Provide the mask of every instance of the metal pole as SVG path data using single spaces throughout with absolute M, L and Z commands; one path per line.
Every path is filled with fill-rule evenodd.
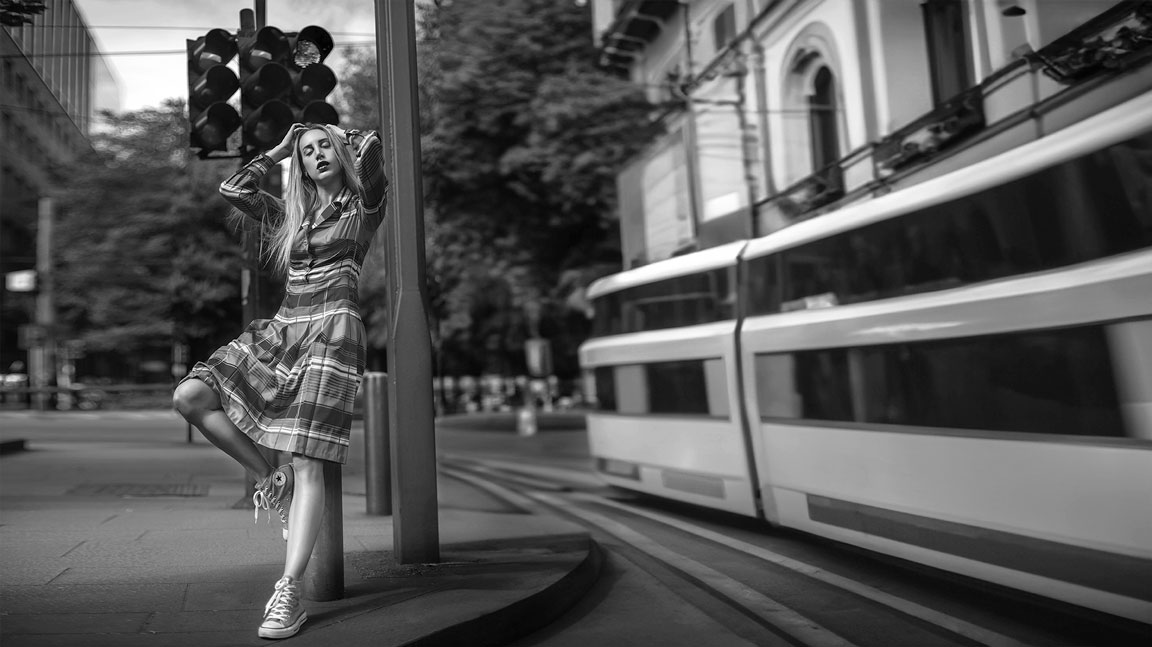
M 390 477 L 390 453 L 388 427 L 389 414 L 387 374 L 380 372 L 368 372 L 364 377 L 365 466 L 366 500 L 366 513 L 370 515 L 392 515 L 392 497 Z
M 241 233 L 242 239 L 241 299 L 242 311 L 242 325 L 246 326 L 259 317 L 260 297 L 258 232 L 247 228 L 251 225 L 244 219 L 244 229 Z M 245 9 L 240 11 L 240 23 L 239 34 L 251 34 L 264 25 L 264 0 L 255 0 L 255 10 Z M 255 492 L 255 485 L 245 473 L 243 478 L 245 493 L 242 499 L 237 503 L 237 507 L 248 505 Z M 278 452 L 262 447 L 257 447 L 273 464 L 278 464 Z M 252 158 L 252 154 L 247 154 L 239 161 L 242 169 Z
M 739 61 L 740 73 L 736 79 L 737 93 L 737 100 L 735 108 L 739 131 L 741 156 L 747 195 L 749 214 L 749 229 L 752 239 L 760 236 L 760 229 L 757 217 L 756 198 L 756 180 L 749 150 L 750 146 L 748 128 L 748 121 L 745 112 L 747 101 L 745 84 L 748 76 L 748 69 L 744 61 Z
M 690 95 L 685 94 L 687 116 L 682 127 L 685 152 L 685 165 L 688 178 L 689 210 L 692 226 L 692 237 L 698 244 L 699 238 L 700 221 L 698 164 L 699 154 L 697 145 L 696 114 Z M 681 0 L 684 38 L 685 42 L 686 70 L 688 81 L 694 82 L 694 66 L 689 4 L 687 0 Z
M 55 337 L 54 327 L 55 323 L 53 244 L 54 202 L 52 198 L 39 198 L 36 259 L 38 292 L 35 304 L 35 322 L 42 332 L 38 344 L 32 348 L 29 354 L 29 386 L 43 388 L 51 387 L 56 370 L 54 353 Z M 42 412 L 50 408 L 51 395 L 48 391 L 37 391 L 32 396 L 33 408 Z
M 422 190 L 415 37 L 415 4 L 409 0 L 375 0 L 381 114 L 389 116 L 392 179 L 388 223 L 394 234 L 390 238 L 391 325 L 388 351 L 388 373 L 390 377 L 390 406 L 391 450 L 394 513 L 393 524 L 395 558 L 398 563 L 430 563 L 439 561 L 439 544 L 435 444 L 433 421 L 431 341 L 427 321 Z
M 246 228 L 242 231 L 243 261 L 241 280 L 242 315 L 244 327 L 262 316 L 262 284 L 260 270 L 259 249 L 260 225 L 255 229 Z M 266 12 L 266 0 L 254 0 L 255 10 L 246 9 L 240 11 L 240 33 L 251 34 L 265 26 Z M 282 185 L 279 168 L 275 168 L 263 178 L 262 188 L 271 195 L 279 198 L 282 194 Z M 274 466 L 292 461 L 288 452 L 282 452 L 258 445 L 258 449 Z M 255 484 L 244 475 L 245 494 L 240 503 L 251 500 L 255 492 Z M 250 152 L 241 158 L 241 168 L 253 159 L 255 152 Z M 251 228 L 252 224 L 245 218 L 243 226 Z
M 326 601 L 342 599 L 344 595 L 344 585 L 342 485 L 341 464 L 323 460 L 324 500 L 324 510 L 317 539 L 307 567 L 304 574 L 304 590 L 309 600 Z

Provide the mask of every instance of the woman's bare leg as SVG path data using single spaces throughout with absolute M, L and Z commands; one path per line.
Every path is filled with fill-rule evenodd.
M 293 454 L 293 464 L 295 483 L 291 513 L 289 517 L 285 568 L 283 574 L 297 580 L 302 579 L 318 535 L 324 508 L 324 496 L 323 461 L 297 454 Z
M 219 399 L 214 390 L 198 379 L 190 379 L 180 384 L 175 391 L 173 398 L 174 407 L 189 423 L 198 428 L 209 441 L 241 464 L 256 482 L 261 482 L 273 473 L 274 467 L 260 451 L 256 444 L 233 423 L 222 409 Z

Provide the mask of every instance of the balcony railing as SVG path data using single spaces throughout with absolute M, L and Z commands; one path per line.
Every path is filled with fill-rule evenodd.
M 878 177 L 885 177 L 917 160 L 930 156 L 964 139 L 969 135 L 984 128 L 985 124 L 982 87 L 977 86 L 943 103 L 930 112 L 882 139 L 875 148 L 874 157 Z
M 1053 42 L 1031 56 L 1043 64 L 1044 73 L 1058 82 L 1068 84 L 1090 77 L 1103 70 L 1121 70 L 1136 66 L 1152 58 L 1152 2 L 1131 1 L 1121 3 Z
M 849 159 L 847 157 L 804 178 L 758 204 L 756 216 L 760 222 L 758 233 L 762 235 L 786 225 L 817 215 L 819 209 L 840 199 L 845 193 L 843 164 Z
M 1130 1 L 1120 3 L 1038 51 L 1031 52 L 912 122 L 872 144 L 857 149 L 829 167 L 820 170 L 757 204 L 760 234 L 825 213 L 836 201 L 876 190 L 889 190 L 893 178 L 911 173 L 950 150 L 958 150 L 978 136 L 1001 124 L 1006 127 L 1030 114 L 1035 118 L 1047 103 L 1066 90 L 1098 76 L 1129 70 L 1152 62 L 1152 2 Z M 871 156 L 871 171 L 864 163 Z

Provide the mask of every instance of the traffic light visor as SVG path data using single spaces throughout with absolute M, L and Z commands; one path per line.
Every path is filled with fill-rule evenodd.
M 232 70 L 224 65 L 215 65 L 207 70 L 205 74 L 195 81 L 190 93 L 190 101 L 197 107 L 203 108 L 220 101 L 227 101 L 239 87 L 239 82 Z
M 282 60 L 290 51 L 291 47 L 288 39 L 280 29 L 272 26 L 266 26 L 256 32 L 255 38 L 245 43 L 240 52 L 240 62 L 247 70 L 254 71 L 270 62 Z
M 237 52 L 236 38 L 226 30 L 217 28 L 207 32 L 203 38 L 197 40 L 191 63 L 197 73 L 204 73 L 214 66 L 228 63 Z
M 314 25 L 306 27 L 298 33 L 293 53 L 293 62 L 297 68 L 304 69 L 312 65 L 321 63 L 333 49 L 333 41 L 329 33 L 323 28 Z
M 307 104 L 302 110 L 300 120 L 303 123 L 318 123 L 336 125 L 340 122 L 337 110 L 329 104 L 323 101 L 314 101 Z
M 273 100 L 265 103 L 245 118 L 243 127 L 247 140 L 258 145 L 264 149 L 280 142 L 288 131 L 294 121 L 294 116 L 290 107 L 282 101 Z
M 321 100 L 331 92 L 336 86 L 337 82 L 334 72 L 325 65 L 310 65 L 301 71 L 295 85 L 294 92 L 296 98 L 300 104 L 306 104 L 313 101 Z
M 292 84 L 291 76 L 285 67 L 279 64 L 269 64 L 262 66 L 246 78 L 243 85 L 242 100 L 250 107 L 258 107 L 268 101 L 282 97 L 289 92 Z
M 193 139 L 203 151 L 217 150 L 223 148 L 227 141 L 228 136 L 240 125 L 241 119 L 235 110 L 226 103 L 219 102 L 211 105 L 197 117 L 192 126 Z

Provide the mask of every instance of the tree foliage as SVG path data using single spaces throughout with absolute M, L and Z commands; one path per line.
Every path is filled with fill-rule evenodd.
M 236 161 L 199 161 L 189 153 L 184 103 L 172 99 L 161 108 L 105 116 L 110 126 L 94 135 L 94 150 L 71 167 L 66 190 L 59 195 L 60 212 L 56 233 L 57 305 L 60 322 L 70 337 L 82 339 L 90 350 L 134 354 L 169 346 L 175 341 L 191 342 L 197 355 L 235 332 L 240 324 L 239 279 L 241 260 L 236 234 L 225 225 L 229 208 L 216 192 L 221 180 L 235 170 Z
M 572 318 L 571 300 L 590 280 L 619 268 L 618 232 L 615 223 L 615 177 L 622 164 L 654 138 L 656 126 L 649 118 L 651 107 L 637 87 L 597 67 L 588 8 L 551 0 L 457 0 L 421 5 L 418 60 L 420 87 L 428 272 L 435 341 L 448 357 L 447 371 L 523 370 L 523 338 L 538 333 L 553 339 L 559 372 L 574 373 L 574 350 L 586 332 L 583 312 Z M 350 51 L 340 84 L 346 111 L 358 122 L 378 127 L 376 65 L 373 52 Z M 526 303 L 542 304 L 545 332 L 524 317 Z

